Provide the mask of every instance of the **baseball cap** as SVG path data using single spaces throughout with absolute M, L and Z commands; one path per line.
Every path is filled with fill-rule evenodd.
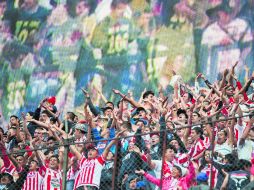
M 196 178 L 197 181 L 202 182 L 206 182 L 208 180 L 208 176 L 206 175 L 207 174 L 202 172 L 198 174 Z
M 88 128 L 87 124 L 76 123 L 78 124 L 75 125 L 75 129 L 77 129 L 87 133 L 88 132 Z
M 56 98 L 53 96 L 47 98 L 47 102 L 52 103 L 50 104 L 55 105 L 56 101 Z

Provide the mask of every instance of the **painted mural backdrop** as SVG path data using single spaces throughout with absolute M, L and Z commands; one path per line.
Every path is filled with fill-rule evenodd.
M 57 107 L 62 111 L 71 110 L 81 106 L 84 100 L 80 87 L 87 88 L 94 96 L 96 103 L 100 104 L 99 97 L 100 93 L 104 94 L 108 100 L 116 100 L 111 90 L 115 88 L 125 93 L 132 92 L 135 98 L 146 88 L 156 91 L 160 88 L 170 90 L 169 84 L 173 71 L 182 76 L 183 80 L 192 82 L 197 72 L 202 72 L 212 81 L 219 80 L 223 70 L 230 67 L 238 60 L 237 76 L 242 80 L 253 72 L 254 64 L 253 46 L 254 16 L 254 0 L 248 0 L 119 0 L 74 0 L 70 1 L 40 0 L 36 9 L 32 10 L 25 9 L 27 0 L 11 0 L 0 4 L 0 52 L 1 84 L 0 82 L 1 112 L 5 119 L 12 114 L 20 115 L 20 112 L 34 110 L 41 99 L 46 96 L 57 96 Z

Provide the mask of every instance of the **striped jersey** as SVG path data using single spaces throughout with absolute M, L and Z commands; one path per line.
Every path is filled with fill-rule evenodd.
M 207 174 L 206 175 L 208 176 L 208 183 L 210 186 L 211 184 L 213 188 L 215 187 L 217 182 L 218 171 L 214 166 L 212 169 L 212 178 L 210 177 L 211 175 L 211 164 L 208 164 L 200 171 Z
M 44 177 L 42 186 L 42 190 L 62 190 L 62 175 L 61 171 L 58 170 L 58 171 L 48 168 L 44 166 L 41 168 L 44 175 L 43 175 Z
M 203 141 L 200 139 L 194 144 L 193 145 L 189 151 L 189 153 L 188 153 L 191 158 L 195 157 L 205 150 L 206 148 L 204 142 L 205 141 Z
M 105 160 L 102 155 L 97 158 L 93 159 L 88 159 L 83 156 L 82 157 L 80 161 L 80 170 L 75 181 L 74 186 L 74 190 L 79 187 L 82 186 L 94 186 L 98 188 L 99 188 L 101 175 L 101 172 L 105 163 Z
M 13 175 L 13 174 L 16 170 L 16 168 L 12 165 L 7 166 L 9 167 L 2 166 L 0 169 L 0 173 L 7 173 L 11 175 Z
M 30 171 L 27 175 L 26 179 L 23 186 L 22 190 L 41 190 L 43 179 L 43 178 L 39 172 L 37 171 Z

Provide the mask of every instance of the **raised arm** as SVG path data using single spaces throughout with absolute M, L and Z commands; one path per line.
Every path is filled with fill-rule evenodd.
M 1 140 L 0 145 L 0 149 L 2 154 L 1 158 L 2 157 L 5 168 L 8 169 L 11 167 L 11 162 L 7 154 L 7 151 L 5 146 L 3 142 Z
M 247 137 L 252 126 L 254 121 L 254 118 L 253 115 L 250 121 L 247 126 L 246 126 L 240 139 L 239 145 L 243 145 L 245 141 L 245 140 Z
M 30 119 L 32 120 L 26 120 L 29 122 L 35 123 L 37 125 L 48 130 L 49 127 L 48 124 L 42 122 L 34 119 Z
M 85 89 L 81 88 L 81 89 L 83 93 L 86 98 L 87 103 L 91 111 L 94 115 L 94 116 L 98 116 L 100 114 L 100 110 L 99 112 L 95 107 L 92 102 L 89 94 Z
M 102 99 L 104 103 L 107 103 L 108 101 L 101 91 L 102 90 L 99 90 L 95 85 L 95 88 L 99 94 Z
M 21 139 L 20 131 L 20 127 L 18 125 L 16 128 L 16 133 L 17 141 L 19 142 L 23 141 Z
M 221 190 L 226 190 L 227 188 L 229 178 L 229 174 L 223 170 L 221 171 L 223 172 L 225 177 L 223 183 L 221 187 Z
M 141 94 L 139 100 L 140 105 L 142 102 L 144 93 L 148 90 L 145 88 Z
M 111 140 L 111 141 L 106 147 L 103 152 L 102 154 L 103 158 L 105 158 L 106 159 L 110 150 L 110 148 L 118 141 L 117 137 L 118 138 L 126 131 L 124 130 L 122 131 L 121 131 L 114 137 L 117 139 Z
M 143 107 L 143 105 L 128 97 L 127 96 L 127 95 L 122 94 L 119 90 L 113 89 L 112 91 L 116 94 L 122 97 L 124 101 L 125 100 L 128 101 L 130 104 L 137 108 L 138 107 Z
M 227 77 L 227 76 L 229 72 L 228 68 L 227 70 L 226 68 L 223 73 L 223 76 L 221 82 L 219 86 L 219 90 L 222 90 L 220 89 L 224 88 L 224 87 L 226 84 L 227 79 L 226 81 Z
M 19 170 L 20 172 L 21 167 L 19 165 L 17 161 L 13 156 L 14 155 L 8 155 L 9 158 L 12 163 L 18 172 Z
M 93 121 L 92 117 L 89 113 L 87 109 L 87 105 L 88 105 L 86 101 L 84 108 L 84 110 L 85 118 L 88 124 L 87 139 L 87 140 L 89 143 L 92 139 L 92 129 L 93 129 L 95 125 Z
M 252 76 L 245 84 L 241 89 L 241 90 L 238 91 L 238 92 L 234 97 L 238 95 L 239 94 L 243 93 L 248 89 L 252 82 L 254 78 L 254 76 Z
M 27 122 L 25 116 L 25 115 L 26 114 L 22 113 L 23 123 L 23 128 L 26 135 L 29 141 L 33 140 L 32 139 L 32 137 L 27 127 Z
M 230 119 L 227 123 L 229 132 L 228 136 L 229 136 L 228 140 L 228 144 L 233 147 L 234 143 L 235 145 L 234 129 L 235 122 L 234 121 L 230 121 Z
M 82 159 L 82 154 L 76 149 L 75 145 L 70 145 L 70 149 L 71 151 L 79 161 L 80 160 Z M 66 138 L 65 136 L 64 138 Z
M 207 80 L 203 74 L 202 73 L 200 77 L 204 80 L 205 83 L 208 87 L 209 88 L 211 89 L 212 88 L 212 84 Z
M 45 161 L 46 157 L 45 156 L 42 152 L 43 151 L 37 150 L 33 151 L 35 152 L 35 155 L 38 161 L 38 163 L 41 168 L 44 172 L 44 174 L 46 170 L 45 165 Z M 31 149 L 35 149 L 35 147 L 36 139 L 33 139 L 30 143 L 30 145 Z

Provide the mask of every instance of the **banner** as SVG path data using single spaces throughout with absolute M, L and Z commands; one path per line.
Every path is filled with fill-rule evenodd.
M 120 97 L 115 97 L 112 91 L 113 87 L 124 93 L 133 92 L 134 98 L 139 99 L 140 94 L 145 88 L 157 92 L 160 87 L 168 93 L 172 88 L 169 83 L 174 73 L 181 75 L 184 81 L 192 84 L 197 73 L 202 72 L 212 82 L 220 79 L 223 71 L 230 68 L 238 61 L 236 74 L 241 81 L 245 83 L 245 78 L 250 76 L 254 70 L 253 40 L 254 20 L 254 0 L 246 1 L 232 0 L 226 1 L 216 0 L 202 1 L 190 0 L 186 1 L 176 0 L 171 1 L 161 0 L 150 1 L 142 0 L 117 0 L 87 1 L 83 7 L 79 9 L 79 1 L 60 3 L 53 1 L 48 2 L 41 0 L 35 12 L 29 12 L 21 2 L 8 3 L 4 11 L 0 11 L 1 17 L 0 39 L 1 43 L 0 50 L 1 56 L 0 60 L 1 76 L 2 80 L 0 88 L 2 113 L 5 119 L 14 114 L 20 115 L 21 111 L 31 111 L 35 109 L 40 101 L 47 96 L 56 96 L 58 109 L 65 112 L 76 109 L 83 105 L 84 98 L 80 88 L 87 88 L 91 93 L 95 104 L 99 105 L 104 103 L 100 100 L 100 92 L 109 100 L 118 101 Z

